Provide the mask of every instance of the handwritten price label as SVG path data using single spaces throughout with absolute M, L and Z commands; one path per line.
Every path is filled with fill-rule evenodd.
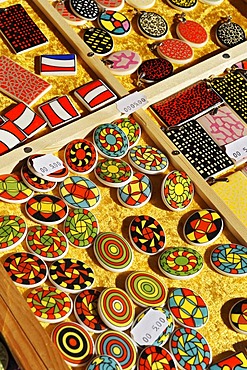
M 153 309 L 150 309 L 146 314 L 135 327 L 131 330 L 131 334 L 136 343 L 142 346 L 146 346 L 151 345 L 155 342 L 164 331 L 168 325 L 168 322 L 164 313 Z
M 46 154 L 48 155 L 41 156 L 33 159 L 33 166 L 35 170 L 39 173 L 44 175 L 48 175 L 57 171 L 65 167 L 62 161 L 57 157 L 51 154 Z
M 245 161 L 247 161 L 247 136 L 245 136 L 233 142 L 226 145 L 226 151 L 227 155 L 231 158 L 237 163 L 242 163 Z
M 116 103 L 117 107 L 118 110 L 122 113 L 129 115 L 141 108 L 142 108 L 148 103 L 147 99 L 145 95 L 139 92 L 135 92 L 123 98 Z

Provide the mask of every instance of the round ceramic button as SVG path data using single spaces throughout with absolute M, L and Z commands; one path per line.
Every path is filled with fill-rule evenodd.
M 163 172 L 167 169 L 169 163 L 167 157 L 159 150 L 151 146 L 145 145 L 136 145 L 129 151 L 128 156 L 131 164 L 137 169 L 144 173 L 153 175 L 158 173 Z
M 141 63 L 141 58 L 139 54 L 131 50 L 122 50 L 120 51 L 114 52 L 114 53 L 107 57 L 105 63 L 114 75 L 129 75 L 135 72 L 140 65 Z
M 91 267 L 79 260 L 70 258 L 65 258 L 54 262 L 50 265 L 49 272 L 49 276 L 50 280 L 57 288 L 62 290 L 68 293 L 76 294 L 84 290 L 89 288 L 93 285 L 95 280 L 95 276 L 93 271 Z
M 91 21 L 96 19 L 99 13 L 99 10 L 96 2 L 92 0 L 83 0 L 83 4 L 80 0 L 68 0 L 70 1 L 69 4 L 72 11 L 72 12 L 80 18 L 84 19 L 88 21 Z
M 96 351 L 98 355 L 107 355 L 111 356 L 118 361 L 120 365 L 123 370 L 134 370 L 136 365 L 137 357 L 137 348 L 135 344 L 131 338 L 127 334 L 117 331 L 109 330 L 101 334 L 100 334 L 96 341 Z
M 229 316 L 229 321 L 233 329 L 238 332 L 242 334 L 247 334 L 247 299 L 241 299 L 243 300 L 239 300 L 236 304 L 234 304 L 230 311 Z
M 174 8 L 180 11 L 189 11 L 193 10 L 196 6 L 197 4 L 197 0 L 167 0 L 168 4 Z
M 161 81 L 172 75 L 173 70 L 173 66 L 168 60 L 164 59 L 156 58 L 154 59 L 150 59 L 143 62 L 138 69 L 137 74 L 138 74 L 138 78 L 141 82 L 150 83 L 155 83 Z
M 41 173 L 37 171 L 34 167 L 34 159 L 44 156 L 37 154 L 39 155 L 35 155 L 28 157 L 27 162 L 27 166 L 30 171 L 35 175 L 44 179 L 48 181 L 56 182 L 60 182 L 64 180 L 68 177 L 69 173 L 67 166 L 64 164 L 63 163 L 63 168 L 60 169 L 47 175 L 45 173 Z
M 175 39 L 167 39 L 162 41 L 162 43 L 158 45 L 157 50 L 159 56 L 166 59 L 172 63 L 179 64 L 184 64 L 190 62 L 193 58 L 194 55 L 193 50 L 190 45 L 189 45 L 185 42 L 181 40 Z
M 136 172 L 133 176 L 130 182 L 126 185 L 122 187 L 117 189 L 117 195 L 119 202 L 123 205 L 128 208 L 138 208 L 143 206 L 148 203 L 151 197 L 152 193 L 152 185 L 150 179 L 144 174 Z
M 60 194 L 63 199 L 70 207 L 75 208 L 81 208 L 92 209 L 96 207 L 99 203 L 101 199 L 99 188 L 90 180 L 86 178 L 79 176 L 71 176 L 64 180 L 60 185 L 59 190 Z
M 59 351 L 61 355 L 67 364 L 73 367 L 81 366 L 86 364 L 92 359 L 94 352 L 94 343 L 92 338 L 86 330 L 80 325 L 76 323 L 72 322 L 67 322 L 59 324 L 55 327 L 52 333 L 51 337 L 52 341 L 55 345 Z
M 100 27 L 114 36 L 116 36 L 120 37 L 128 35 L 131 29 L 131 26 L 129 21 L 127 17 L 123 14 L 122 13 L 110 10 L 107 10 L 99 15 L 98 20 L 99 27 Z
M 215 211 L 210 209 L 205 210 L 197 211 L 190 216 L 185 223 L 183 231 L 186 241 L 192 245 L 199 246 L 203 246 L 208 245 L 214 242 L 220 235 L 223 229 L 223 221 L 219 214 Z
M 10 255 L 4 261 L 3 265 L 8 274 L 14 283 L 18 286 L 27 288 L 36 287 L 44 283 L 47 278 L 48 272 L 47 266 L 43 260 L 33 254 L 24 252 L 19 252 Z
M 214 269 L 218 272 L 224 275 L 232 277 L 241 277 L 247 275 L 247 247 L 240 245 L 231 243 L 233 244 L 225 244 L 217 246 L 211 253 L 210 261 Z
M 62 232 L 57 229 L 50 226 L 42 225 L 37 225 L 39 226 L 34 226 L 29 229 L 26 239 L 26 243 L 29 250 L 40 257 L 45 261 L 55 261 L 63 257 L 67 254 L 68 250 L 68 243 L 67 239 Z
M 90 141 L 83 139 L 77 139 L 70 142 L 67 146 L 64 153 L 65 161 L 70 170 L 75 173 L 80 175 L 84 175 L 90 173 L 95 167 L 97 163 L 98 157 L 97 151 L 94 146 Z
M 126 4 L 127 3 L 136 9 L 138 9 L 142 10 L 152 8 L 155 4 L 155 0 L 126 0 Z
M 176 370 L 177 368 L 175 364 L 174 360 L 172 356 L 166 349 L 153 345 L 144 349 L 141 353 L 138 360 L 137 367 L 138 370 L 151 370 L 155 368 L 159 369 L 170 370 Z
M 90 247 L 99 232 L 99 225 L 97 220 L 93 213 L 86 209 L 76 209 L 71 211 L 70 211 L 65 221 L 64 226 L 64 231 L 69 243 L 75 247 L 80 248 L 86 248 Z
M 188 175 L 184 171 L 174 170 L 167 175 L 164 179 L 161 186 L 161 196 L 164 203 L 168 208 L 174 211 L 183 211 L 189 207 L 194 197 L 194 187 L 192 182 Z
M 164 305 L 167 297 L 167 289 L 159 279 L 153 275 L 149 273 L 144 272 L 135 272 L 130 274 L 127 278 L 125 282 L 125 288 L 128 293 L 133 301 L 133 302 L 142 307 L 158 307 Z
M 93 289 L 86 289 L 77 295 L 74 304 L 74 313 L 77 320 L 84 328 L 90 332 L 99 333 L 103 332 L 107 330 L 107 326 L 103 322 L 99 315 L 98 309 L 97 307 L 100 294 L 99 290 Z
M 109 124 L 103 124 L 99 126 L 94 130 L 93 137 L 94 143 L 97 149 L 101 155 L 107 158 L 121 158 L 126 155 L 129 148 L 128 139 L 126 135 L 121 128 L 113 124 L 107 123 Z
M 199 368 L 202 370 L 206 370 L 210 364 L 212 360 L 212 354 L 211 349 L 206 339 L 198 332 L 194 329 L 186 328 L 177 328 L 173 333 L 170 339 L 169 345 L 171 354 L 172 354 L 179 368 L 185 370 L 195 370 Z
M 83 39 L 87 46 L 97 55 L 101 56 L 105 56 L 111 53 L 113 49 L 114 45 L 114 44 L 113 40 L 110 34 L 102 29 L 98 28 L 90 28 L 84 31 Z
M 152 12 L 147 12 L 143 11 L 139 16 L 137 22 L 138 27 L 141 33 L 145 36 L 151 39 L 158 40 L 163 39 L 167 35 L 168 29 L 168 25 L 165 19 L 160 15 L 156 13 Z
M 37 176 L 30 171 L 27 166 L 24 165 L 21 169 L 21 176 L 22 180 L 25 184 L 28 187 L 32 190 L 38 192 L 43 193 L 51 191 L 55 188 L 57 184 L 56 182 L 48 181 L 44 179 Z
M 178 288 L 173 290 L 168 299 L 168 305 L 169 309 L 172 314 L 175 321 L 179 324 L 186 327 L 193 328 L 197 329 L 203 327 L 207 323 L 209 315 L 208 308 L 205 302 L 202 297 L 190 289 L 184 288 Z
M 57 323 L 62 321 L 69 317 L 72 311 L 73 303 L 69 296 L 64 292 L 52 286 L 43 286 L 32 290 L 27 296 L 27 302 L 32 311 L 38 320 L 45 322 L 53 323 Z
M 141 136 L 141 128 L 139 125 L 132 117 L 127 117 L 129 118 L 121 118 L 114 121 L 113 124 L 117 125 L 126 135 L 129 141 L 129 148 L 131 148 L 137 144 Z
M 89 363 L 86 370 L 121 370 L 119 363 L 113 357 L 106 355 L 98 355 Z
M 216 30 L 216 37 L 217 41 L 221 47 L 225 48 L 229 48 L 237 45 L 245 41 L 245 32 L 241 26 L 233 22 L 229 21 L 230 22 L 225 22 L 219 25 Z
M 115 233 L 109 232 L 100 233 L 95 239 L 94 244 L 94 252 L 95 256 L 100 264 L 109 271 L 116 272 L 121 272 L 125 271 L 129 269 L 133 262 L 133 253 L 131 248 L 128 242 L 121 236 Z
M 94 171 L 96 177 L 99 181 L 105 185 L 112 187 L 121 187 L 127 184 L 131 181 L 133 175 L 133 171 L 129 164 L 122 160 L 118 159 L 106 159 L 98 162 L 98 163 Z
M 2 368 L 2 370 L 7 370 L 8 368 L 9 361 L 9 357 L 8 352 L 5 346 L 1 341 L 0 344 L 0 361 Z
M 8 203 L 14 203 L 19 204 L 27 202 L 33 195 L 35 193 L 30 188 L 26 186 L 24 182 L 22 182 L 20 177 L 16 175 L 8 174 L 4 175 L 0 175 L 0 200 L 1 200 Z
M 164 249 L 166 241 L 165 233 L 163 228 L 157 220 L 150 216 L 144 215 L 136 216 L 132 221 L 129 227 L 129 233 L 130 239 L 133 245 L 138 251 L 149 255 L 153 255 L 158 253 Z
M 10 216 L 0 216 L 0 251 L 3 252 L 10 250 L 14 248 L 20 244 L 25 238 L 27 231 L 27 226 L 25 222 L 21 217 L 13 215 L 8 215 Z
M 51 225 L 58 224 L 64 221 L 67 216 L 68 212 L 68 208 L 64 201 L 58 197 L 51 195 L 43 195 L 39 194 L 32 197 L 26 204 L 26 212 L 29 217 L 36 222 L 47 225 Z
M 206 31 L 204 27 L 200 24 L 197 22 L 190 20 L 185 20 L 180 22 L 179 22 L 176 28 L 176 32 L 179 38 L 184 41 L 188 43 L 191 47 L 201 47 L 205 46 L 208 40 L 208 36 Z
M 86 20 L 78 17 L 72 13 L 69 4 L 69 0 L 64 0 L 66 1 L 56 2 L 55 4 L 55 8 L 59 13 L 67 22 L 69 24 L 73 26 L 80 26 L 85 24 L 86 22 Z
M 106 288 L 100 295 L 98 302 L 98 311 L 100 316 L 103 321 L 110 329 L 120 331 L 124 331 L 128 329 L 132 324 L 134 319 L 135 313 L 134 307 L 132 302 L 126 292 L 121 289 L 117 288 Z
M 173 248 L 168 248 L 160 255 L 158 263 L 161 272 L 166 276 L 173 279 L 180 280 L 184 280 L 189 279 L 199 274 L 203 267 L 203 257 L 197 251 L 190 248 L 180 247 L 171 247 Z
M 120 11 L 123 8 L 124 4 L 124 0 L 96 0 L 97 4 L 102 8 L 108 10 Z

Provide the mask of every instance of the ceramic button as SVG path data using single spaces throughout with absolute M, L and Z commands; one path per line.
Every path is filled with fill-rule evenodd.
M 177 24 L 176 28 L 176 32 L 179 38 L 184 41 L 188 43 L 191 47 L 196 47 L 196 48 L 205 46 L 208 40 L 208 36 L 206 31 L 204 27 L 199 23 L 191 20 L 188 20 L 184 19 Z
M 174 8 L 180 11 L 185 11 L 185 12 L 193 10 L 197 5 L 197 0 L 167 0 L 168 4 Z
M 166 59 L 172 63 L 179 64 L 185 64 L 191 61 L 192 60 L 194 55 L 193 50 L 190 45 L 189 45 L 185 42 L 181 40 L 175 39 L 165 39 L 167 40 L 163 40 L 161 44 L 157 46 L 157 51 L 160 57 Z
M 131 117 L 126 117 L 128 118 L 120 118 L 112 122 L 115 124 L 124 131 L 129 141 L 129 148 L 131 148 L 137 144 L 141 136 L 141 128 L 137 122 Z
M 98 162 L 98 163 L 94 171 L 96 177 L 99 181 L 105 185 L 112 187 L 121 187 L 127 185 L 131 180 L 133 175 L 133 171 L 129 164 L 124 161 L 120 159 L 106 159 Z
M 214 269 L 218 272 L 224 275 L 232 277 L 241 277 L 247 275 L 247 247 L 240 245 L 232 243 L 233 244 L 223 244 L 218 246 L 212 251 L 210 259 L 211 264 Z
M 155 83 L 161 81 L 172 75 L 173 70 L 173 66 L 168 60 L 159 58 L 153 58 L 155 59 L 150 59 L 143 62 L 142 63 L 138 69 L 137 74 L 138 74 L 138 78 L 140 82 L 149 83 Z
M 55 8 L 59 13 L 67 22 L 69 24 L 73 26 L 79 26 L 84 25 L 87 21 L 86 19 L 82 19 L 78 17 L 73 13 L 71 11 L 69 4 L 69 0 L 64 0 L 66 1 L 56 2 L 55 4 Z
M 152 12 L 147 12 L 143 11 L 139 16 L 137 22 L 138 27 L 141 33 L 146 37 L 151 39 L 158 40 L 163 39 L 167 35 L 168 29 L 168 25 L 165 19 L 160 15 L 156 13 Z
M 247 299 L 241 299 L 243 300 L 239 300 L 236 304 L 234 304 L 230 311 L 229 316 L 229 321 L 233 329 L 238 332 L 242 334 L 247 334 Z
M 65 149 L 64 155 L 66 164 L 69 168 L 69 170 L 79 175 L 84 175 L 89 173 L 95 168 L 98 159 L 98 155 L 93 143 L 85 139 L 75 139 L 68 144 Z
M 141 63 L 141 58 L 139 54 L 131 50 L 122 50 L 113 53 L 106 58 L 105 63 L 114 75 L 129 75 L 135 72 Z
M 110 34 L 104 30 L 100 28 L 90 28 L 84 31 L 83 39 L 86 44 L 96 55 L 103 56 L 109 55 L 112 51 L 114 46 L 114 43 L 112 38 Z
M 245 33 L 242 27 L 236 23 L 232 22 L 230 21 L 231 20 L 224 22 L 219 25 L 216 30 L 216 38 L 219 45 L 224 48 L 230 48 L 241 43 L 245 41 Z
M 70 1 L 69 4 L 70 8 L 74 14 L 80 18 L 84 19 L 87 21 L 92 21 L 96 19 L 99 13 L 99 10 L 96 2 L 92 0 L 84 0 L 83 3 L 79 0 L 68 0 Z
M 119 363 L 113 357 L 106 355 L 97 355 L 88 365 L 87 370 L 105 370 L 107 367 L 107 370 L 121 370 Z
M 153 345 L 144 349 L 141 353 L 138 359 L 137 368 L 139 370 L 153 370 L 151 369 L 155 367 L 157 368 L 169 370 L 176 370 L 177 368 L 175 364 L 174 360 L 172 356 L 166 349 Z
M 116 11 L 108 10 L 100 14 L 98 18 L 98 25 L 113 36 L 120 37 L 127 36 L 129 33 L 131 29 L 131 25 L 127 17 L 122 13 Z
M 53 172 L 47 175 L 44 173 L 38 172 L 34 167 L 34 160 L 37 158 L 44 156 L 39 154 L 37 155 L 33 155 L 27 158 L 27 166 L 30 171 L 35 175 L 38 177 L 40 177 L 48 181 L 57 182 L 61 182 L 65 180 L 68 177 L 69 173 L 67 166 L 62 162 L 63 166 L 61 169 L 56 170 Z
M 42 178 L 37 176 L 30 171 L 26 165 L 24 165 L 21 169 L 21 176 L 22 180 L 25 184 L 27 186 L 32 190 L 36 192 L 44 193 L 47 192 L 54 190 L 57 184 L 56 182 L 48 181 Z
M 7 215 L 5 216 L 0 216 L 0 231 L 1 229 L 0 238 L 0 251 L 3 252 L 8 251 L 14 248 L 20 244 L 25 238 L 27 231 L 27 227 L 26 223 L 23 218 L 20 217 L 15 215 Z
M 126 4 L 127 2 L 128 4 L 136 9 L 145 10 L 143 9 L 148 9 L 154 6 L 155 4 L 155 0 L 126 0 Z
M 169 163 L 167 157 L 159 150 L 151 146 L 145 145 L 137 145 L 129 150 L 128 157 L 130 162 L 135 168 L 144 173 L 148 174 L 153 175 L 163 172 L 167 169 Z
M 124 6 L 124 0 L 96 0 L 97 4 L 103 9 L 116 11 L 120 11 Z
M 22 182 L 20 177 L 16 175 L 8 174 L 4 175 L 0 175 L 0 200 L 5 201 L 3 202 L 19 204 L 25 203 L 33 196 L 34 192 L 30 188 L 26 186 L 24 182 Z

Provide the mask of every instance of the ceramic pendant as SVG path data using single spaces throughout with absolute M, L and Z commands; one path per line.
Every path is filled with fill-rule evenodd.
M 20 176 L 7 174 L 5 175 L 0 175 L 0 200 L 1 200 L 8 203 L 13 203 L 20 204 L 25 203 L 33 196 L 34 192 L 22 182 Z
M 30 171 L 35 175 L 44 179 L 48 181 L 57 182 L 61 182 L 65 180 L 68 177 L 69 173 L 68 169 L 64 163 L 62 169 L 56 170 L 59 167 L 55 166 L 54 170 L 55 171 L 49 174 L 42 173 L 37 170 L 34 165 L 34 161 L 35 159 L 43 156 L 42 154 L 36 154 L 38 155 L 33 155 L 27 158 L 27 166 Z
M 122 129 L 127 136 L 129 143 L 129 148 L 131 148 L 137 144 L 141 136 L 141 128 L 137 122 L 131 117 L 126 117 L 128 118 L 121 118 L 114 121 L 113 120 L 113 124 L 115 124 Z
M 185 64 L 190 62 L 193 58 L 194 54 L 193 50 L 190 45 L 189 45 L 184 41 L 176 39 L 166 39 L 161 42 L 157 47 L 157 51 L 160 57 L 166 59 L 172 63 L 179 64 Z
M 165 59 L 156 58 L 154 59 L 150 59 L 143 62 L 142 63 L 138 69 L 137 73 L 138 75 L 138 80 L 141 82 L 147 83 L 149 84 L 158 82 L 163 80 L 170 76 L 173 72 L 173 67 L 171 63 L 167 60 Z
M 198 1 L 196 0 L 167 0 L 168 4 L 175 9 L 180 10 L 178 11 L 183 11 L 187 12 L 193 10 L 197 5 Z
M 19 54 L 33 49 L 46 44 L 48 40 L 31 18 L 21 4 L 16 4 L 11 6 L 1 9 L 0 16 L 0 30 L 6 40 L 15 53 Z
M 103 107 L 107 105 L 112 102 L 117 100 L 117 98 L 116 94 L 112 91 L 110 89 L 103 81 L 99 80 L 95 80 L 95 81 L 90 82 L 76 89 L 74 93 L 75 95 L 87 109 L 91 112 Z
M 6 153 L 17 146 L 18 145 L 23 142 L 27 139 L 27 137 L 22 130 L 9 120 L 4 120 L 0 127 L 0 155 L 2 155 Z
M 157 0 L 126 0 L 126 4 L 127 3 L 131 6 L 136 9 L 143 10 L 151 8 L 155 5 L 155 1 Z
M 137 145 L 130 149 L 128 156 L 130 163 L 137 169 L 142 172 L 146 174 L 154 175 L 163 172 L 167 169 L 169 163 L 167 158 L 161 151 L 156 148 L 146 145 Z
M 0 228 L 1 232 L 0 237 L 0 251 L 3 252 L 8 251 L 14 248 L 20 244 L 22 243 L 22 242 L 25 238 L 27 231 L 27 226 L 25 222 L 21 217 L 13 215 L 4 216 L 0 216 Z
M 98 21 L 99 27 L 103 28 L 106 31 L 112 35 L 112 36 L 119 37 L 127 36 L 131 30 L 131 25 L 127 17 L 123 14 L 119 12 L 108 10 L 107 10 L 99 14 Z
M 164 363 L 165 365 L 167 370 L 176 370 L 177 368 L 175 364 L 174 360 L 171 354 L 164 348 L 152 345 L 144 349 L 143 350 L 139 356 L 137 366 L 138 366 L 138 370 L 152 370 L 152 368 L 156 367 L 157 369 L 160 368 L 164 368 Z
M 84 25 L 87 21 L 86 19 L 82 19 L 78 17 L 73 13 L 72 12 L 69 5 L 69 0 L 62 0 L 56 2 L 55 7 L 56 9 L 59 13 L 67 22 L 69 24 L 73 26 L 79 26 Z
M 129 164 L 124 161 L 120 159 L 106 159 L 98 162 L 96 168 L 94 169 L 94 173 L 96 177 L 99 181 L 105 185 L 116 188 L 124 186 L 131 181 L 133 175 L 133 171 Z
M 247 364 L 247 357 L 246 353 L 242 352 L 238 352 L 240 353 L 235 353 L 226 358 L 224 358 L 220 360 L 207 368 L 210 370 L 222 370 L 226 368 L 226 366 L 228 370 L 237 370 L 239 367 L 245 370 L 247 369 L 246 362 Z
M 231 243 L 233 244 L 224 244 L 220 245 L 213 250 L 211 254 L 210 260 L 211 264 L 215 270 L 223 275 L 233 277 L 241 277 L 247 275 L 247 247 L 240 245 Z
M 110 329 L 120 331 L 124 331 L 128 329 L 132 325 L 135 315 L 134 306 L 131 300 L 128 295 L 124 290 L 117 288 L 105 288 L 101 293 L 98 300 L 98 311 L 100 316 L 102 320 Z
M 42 75 L 53 76 L 57 76 L 76 75 L 77 71 L 77 59 L 75 54 L 56 54 L 54 55 L 41 55 L 40 60 L 40 74 Z
M 79 175 L 84 175 L 90 173 L 95 167 L 97 163 L 98 159 L 98 155 L 95 146 L 89 141 L 85 139 L 75 139 L 69 143 L 65 149 L 64 156 L 66 164 L 69 168 L 69 170 Z
M 229 321 L 233 329 L 238 332 L 242 334 L 247 334 L 247 299 L 242 299 L 237 302 L 231 309 L 230 313 L 229 314 Z
M 140 31 L 144 36 L 151 39 L 158 40 L 163 39 L 167 35 L 168 29 L 168 25 L 165 19 L 160 15 L 156 13 L 152 12 L 146 12 L 144 11 L 140 13 L 140 14 L 137 21 L 137 24 Z
M 219 45 L 224 48 L 230 48 L 241 43 L 245 41 L 245 33 L 242 27 L 236 23 L 232 22 L 231 21 L 231 17 L 229 16 L 226 21 L 225 21 L 218 26 L 216 30 L 216 39 Z
M 184 41 L 188 43 L 191 47 L 199 48 L 205 46 L 208 40 L 208 36 L 206 31 L 204 27 L 199 23 L 195 21 L 191 20 L 186 20 L 182 13 L 182 15 L 178 18 L 179 22 L 176 27 L 176 32 L 179 38 Z
M 104 60 L 104 62 L 114 75 L 129 75 L 135 72 L 140 65 L 141 63 L 141 58 L 139 54 L 131 50 L 123 50 L 115 52 L 107 57 L 108 58 Z
M 135 172 L 130 182 L 126 185 L 117 189 L 117 196 L 120 203 L 124 206 L 128 208 L 138 208 L 143 206 L 148 203 L 151 197 L 152 193 L 152 185 L 150 180 L 147 175 Z
M 86 364 L 92 359 L 94 352 L 94 343 L 92 338 L 88 332 L 80 325 L 74 322 L 64 322 L 66 323 L 61 323 L 55 327 L 51 335 L 51 339 L 60 353 L 62 357 L 69 366 L 76 367 L 81 366 Z
M 97 5 L 103 9 L 107 10 L 116 11 L 120 11 L 124 6 L 124 0 L 96 0 Z
M 20 101 L 28 105 L 32 105 L 46 93 L 50 90 L 51 86 L 50 84 L 42 79 L 38 76 L 25 69 L 20 65 L 16 63 L 8 57 L 4 56 L 0 56 L 0 91 L 9 96 L 15 100 Z
M 84 31 L 83 39 L 86 44 L 92 51 L 96 55 L 100 56 L 104 56 L 108 55 L 113 51 L 114 43 L 112 38 L 110 34 L 104 30 L 99 28 L 90 28 Z
M 99 13 L 99 10 L 97 4 L 94 0 L 83 0 L 83 2 L 82 2 L 79 0 L 69 0 L 69 5 L 73 13 L 80 18 L 84 19 L 87 21 L 92 21 L 96 19 Z
M 88 370 L 103 370 L 107 368 L 109 370 L 122 370 L 120 369 L 120 365 L 113 357 L 106 355 L 98 355 L 88 364 L 87 369 Z
M 26 186 L 27 186 L 32 190 L 36 192 L 45 193 L 51 191 L 56 187 L 57 183 L 55 182 L 45 180 L 35 175 L 30 171 L 26 165 L 24 165 L 21 169 L 21 177 Z

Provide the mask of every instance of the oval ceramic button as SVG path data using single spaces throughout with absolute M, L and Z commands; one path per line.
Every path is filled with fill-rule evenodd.
M 152 12 L 147 12 L 143 11 L 139 16 L 137 22 L 138 27 L 140 31 L 144 36 L 149 38 L 151 39 L 158 40 L 163 39 L 167 35 L 168 29 L 168 25 L 165 19 L 160 15 L 156 13 Z
M 70 170 L 75 173 L 80 175 L 84 175 L 90 173 L 95 167 L 97 163 L 98 155 L 93 143 L 85 139 L 75 139 L 69 143 L 66 147 L 64 154 L 65 161 Z
M 4 174 L 6 175 L 0 175 L 0 200 L 1 200 L 8 203 L 14 203 L 18 204 L 25 203 L 33 196 L 34 192 L 22 182 L 20 177 L 16 175 L 8 174 Z
M 155 59 L 150 59 L 143 62 L 138 69 L 137 73 L 139 81 L 147 83 L 155 83 L 163 80 L 171 75 L 173 71 L 173 67 L 171 63 L 167 60 L 166 59 L 154 58 Z
M 99 13 L 99 10 L 96 2 L 92 0 L 83 0 L 83 2 L 82 2 L 79 0 L 68 0 L 70 1 L 69 4 L 72 11 L 72 12 L 80 18 L 84 19 L 88 21 L 92 21 L 96 19 Z
M 43 195 L 39 194 L 32 197 L 26 204 L 26 212 L 29 217 L 36 222 L 47 225 L 52 225 L 61 223 L 67 216 L 68 212 L 68 208 L 64 201 L 58 197 L 51 195 Z
M 171 354 L 164 348 L 159 347 L 154 345 L 153 345 L 144 349 L 139 356 L 137 366 L 138 370 L 152 370 L 153 368 L 171 370 L 176 370 L 177 368 L 175 364 L 174 360 Z
M 137 169 L 144 173 L 152 175 L 157 174 L 166 170 L 168 166 L 168 160 L 166 156 L 158 149 L 151 146 L 145 145 L 139 145 L 132 147 L 128 154 L 129 159 L 131 164 Z
M 113 357 L 106 355 L 98 355 L 89 363 L 86 370 L 121 370 L 119 363 Z
M 27 166 L 24 165 L 21 169 L 21 175 L 22 179 L 26 186 L 30 188 L 31 190 L 42 193 L 51 191 L 55 188 L 57 184 L 56 182 L 48 181 L 44 179 L 37 176 L 30 171 Z
M 84 328 L 90 332 L 99 333 L 103 332 L 107 330 L 107 326 L 104 324 L 99 315 L 97 306 L 99 297 L 101 292 L 95 289 L 86 289 L 78 294 L 75 299 L 74 304 L 74 313 L 77 320 Z
M 87 46 L 91 49 L 94 54 L 101 56 L 105 56 L 111 53 L 113 49 L 114 45 L 113 39 L 112 38 L 110 34 L 104 30 L 99 28 L 90 28 L 84 31 L 83 39 Z
M 116 124 L 119 128 L 123 130 L 127 137 L 129 141 L 129 148 L 131 148 L 137 144 L 141 136 L 141 128 L 137 122 L 131 117 L 126 117 L 128 118 L 121 118 L 114 121 L 113 120 L 113 124 Z
M 95 0 L 98 5 L 102 8 L 108 10 L 120 11 L 123 8 L 124 4 L 124 0 Z
M 196 0 L 167 0 L 168 4 L 174 8 L 180 11 L 189 11 L 193 10 L 196 6 L 198 1 Z
M 247 247 L 240 245 L 231 243 L 233 244 L 225 244 L 217 246 L 211 253 L 210 261 L 214 269 L 218 272 L 224 275 L 234 277 L 241 277 L 247 275 Z
M 117 195 L 119 202 L 123 205 L 128 208 L 138 208 L 143 206 L 148 203 L 151 197 L 152 193 L 152 185 L 150 179 L 144 174 L 136 172 L 133 176 L 130 182 L 126 185 L 122 187 L 117 189 Z
M 131 30 L 131 26 L 129 21 L 127 17 L 123 14 L 119 12 L 108 10 L 99 15 L 98 20 L 99 27 L 103 28 L 106 31 L 111 34 L 111 35 L 120 37 L 127 36 Z
M 118 159 L 104 159 L 106 160 L 99 161 L 94 171 L 96 178 L 105 185 L 112 187 L 121 187 L 129 183 L 130 182 L 133 175 L 133 171 L 129 164 L 122 160 Z
M 179 38 L 184 41 L 188 43 L 191 47 L 201 47 L 205 46 L 208 40 L 208 36 L 206 31 L 204 27 L 200 24 L 197 22 L 190 20 L 183 20 L 178 23 L 178 24 L 176 28 L 176 32 Z
M 134 303 L 142 307 L 159 307 L 164 305 L 166 301 L 167 295 L 168 290 L 158 278 L 151 274 L 141 271 L 140 272 L 136 272 L 129 274 L 125 282 L 125 288 L 130 296 Z
M 94 252 L 95 256 L 100 264 L 109 271 L 116 272 L 121 272 L 125 271 L 129 269 L 133 262 L 133 253 L 131 248 L 128 242 L 122 236 L 115 233 L 109 232 L 103 232 L 98 235 L 95 239 L 94 244 Z
M 69 206 L 73 208 L 82 208 L 91 209 L 96 207 L 99 203 L 101 199 L 99 188 L 90 180 L 86 178 L 79 176 L 71 176 L 64 180 L 60 185 L 59 189 L 60 195 Z
M 105 61 L 104 60 L 105 63 L 114 75 L 129 75 L 135 72 L 141 63 L 141 58 L 139 54 L 131 50 L 123 50 L 115 52 L 113 54 L 109 55 Z
M 64 180 L 68 177 L 69 173 L 67 166 L 64 163 L 64 167 L 58 170 L 47 175 L 39 172 L 34 168 L 34 164 L 33 162 L 36 158 L 44 156 L 45 155 L 41 155 L 37 154 L 39 155 L 33 155 L 27 158 L 27 166 L 30 171 L 35 175 L 44 179 L 48 181 L 56 182 L 60 182 Z
M 184 288 L 178 288 L 173 290 L 168 299 L 168 305 L 169 309 L 172 314 L 175 321 L 179 324 L 186 327 L 193 328 L 197 329 L 203 327 L 207 323 L 209 315 L 208 308 L 205 302 L 202 297 L 190 289 Z
M 55 5 L 56 10 L 57 10 L 62 17 L 68 22 L 68 24 L 75 26 L 80 26 L 85 24 L 86 22 L 86 20 L 78 17 L 71 12 L 69 4 L 69 0 L 65 0 L 65 1 L 56 2 Z
M 98 302 L 98 311 L 100 316 L 102 320 L 110 329 L 120 331 L 124 331 L 128 329 L 132 324 L 134 319 L 135 313 L 133 304 L 127 293 L 123 290 L 118 288 L 105 288 L 102 292 L 99 297 Z
M 203 257 L 195 250 L 190 248 L 184 247 L 172 247 L 167 249 L 160 255 L 158 263 L 161 272 L 168 277 L 173 279 L 182 280 L 188 279 L 193 277 L 199 274 L 203 267 Z
M 194 197 L 194 187 L 192 182 L 188 175 L 184 171 L 174 170 L 167 175 L 164 179 L 161 186 L 161 196 L 164 203 L 168 208 L 174 211 L 183 211 L 189 207 Z
M 224 22 L 219 25 L 216 30 L 216 37 L 217 41 L 221 47 L 226 48 L 230 48 L 241 43 L 245 41 L 245 32 L 241 26 L 236 23 L 230 21 L 230 20 L 225 22 Z
M 190 45 L 189 45 L 185 42 L 181 40 L 175 39 L 165 39 L 167 40 L 163 40 L 161 44 L 157 46 L 157 51 L 160 56 L 161 57 L 166 59 L 172 63 L 179 64 L 184 64 L 190 62 L 193 58 L 194 54 L 192 49 Z
M 234 304 L 230 311 L 229 316 L 229 321 L 233 329 L 238 332 L 242 334 L 247 334 L 247 299 L 241 299 L 243 300 L 239 300 L 236 304 Z
M 184 225 L 183 231 L 186 241 L 192 245 L 199 246 L 203 246 L 208 245 L 214 242 L 220 235 L 223 229 L 223 221 L 220 215 L 216 211 L 209 209 L 198 211 L 192 214 L 186 221 Z
M 126 0 L 126 4 L 127 2 L 128 4 L 136 9 L 145 10 L 143 9 L 148 9 L 154 6 L 155 4 L 155 0 Z
M 10 216 L 5 215 L 7 216 L 0 216 L 0 231 L 1 229 L 0 238 L 0 251 L 3 252 L 10 250 L 14 248 L 20 244 L 25 238 L 27 231 L 27 226 L 25 222 L 21 217 L 13 215 L 8 215 Z
M 133 245 L 138 251 L 149 255 L 153 255 L 158 253 L 164 249 L 166 241 L 165 233 L 163 228 L 159 222 L 152 217 L 145 215 L 136 216 L 132 221 L 129 227 L 129 233 L 130 239 Z

